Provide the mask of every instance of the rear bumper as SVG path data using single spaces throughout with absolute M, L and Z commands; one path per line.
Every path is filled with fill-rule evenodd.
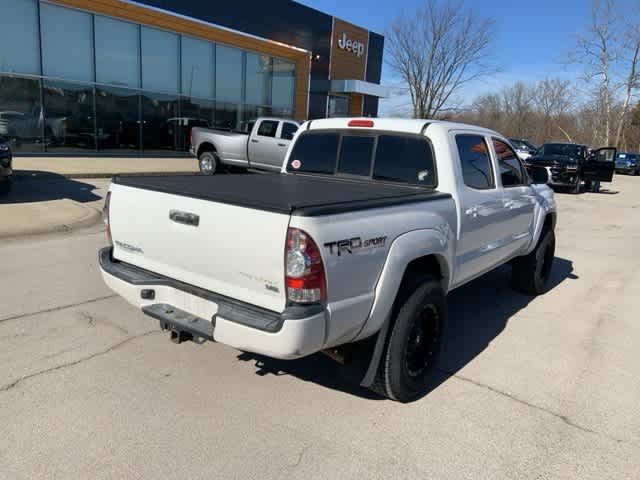
M 170 324 L 205 338 L 229 345 L 238 349 L 281 359 L 292 359 L 306 356 L 323 349 L 328 312 L 320 305 L 285 308 L 285 312 L 277 313 L 225 297 L 139 268 L 113 259 L 110 248 L 103 248 L 99 254 L 100 269 L 104 280 L 110 288 L 146 314 L 159 320 L 161 325 Z M 167 317 L 163 313 L 172 310 L 179 312 L 179 316 Z M 149 291 L 153 291 L 153 298 L 149 298 Z M 143 298 L 143 290 L 147 299 Z

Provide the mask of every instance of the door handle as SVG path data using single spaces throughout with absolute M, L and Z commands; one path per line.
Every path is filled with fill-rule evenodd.
M 504 202 L 504 208 L 513 209 L 515 206 L 515 202 L 510 200 Z
M 478 216 L 478 205 L 471 207 L 464 211 L 466 215 L 474 217 L 474 218 Z
M 278 143 L 278 146 L 282 147 L 286 147 L 288 145 L 285 143 Z
M 255 143 L 259 143 L 259 140 L 255 139 L 251 139 L 251 142 Z

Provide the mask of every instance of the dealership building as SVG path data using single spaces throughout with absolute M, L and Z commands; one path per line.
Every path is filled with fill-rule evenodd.
M 191 126 L 208 126 L 224 129 L 241 129 L 258 116 L 286 117 L 301 120 L 334 116 L 377 116 L 379 97 L 386 97 L 386 89 L 380 85 L 384 37 L 291 0 L 237 0 L 229 2 L 193 0 L 65 0 L 49 1 L 27 0 L 0 0 L 0 136 L 8 137 L 18 154 L 145 155 L 173 154 L 187 151 Z

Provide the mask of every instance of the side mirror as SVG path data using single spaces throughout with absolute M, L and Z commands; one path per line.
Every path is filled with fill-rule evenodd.
M 530 176 L 533 184 L 547 184 L 549 181 L 549 175 L 547 170 L 545 167 L 537 166 L 529 166 L 528 171 Z

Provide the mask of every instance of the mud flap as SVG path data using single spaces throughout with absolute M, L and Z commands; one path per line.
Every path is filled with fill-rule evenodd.
M 360 384 L 363 387 L 368 388 L 373 384 L 383 352 L 388 335 L 389 327 L 391 323 L 391 314 L 389 314 L 385 320 L 379 332 L 371 357 L 367 371 Z

